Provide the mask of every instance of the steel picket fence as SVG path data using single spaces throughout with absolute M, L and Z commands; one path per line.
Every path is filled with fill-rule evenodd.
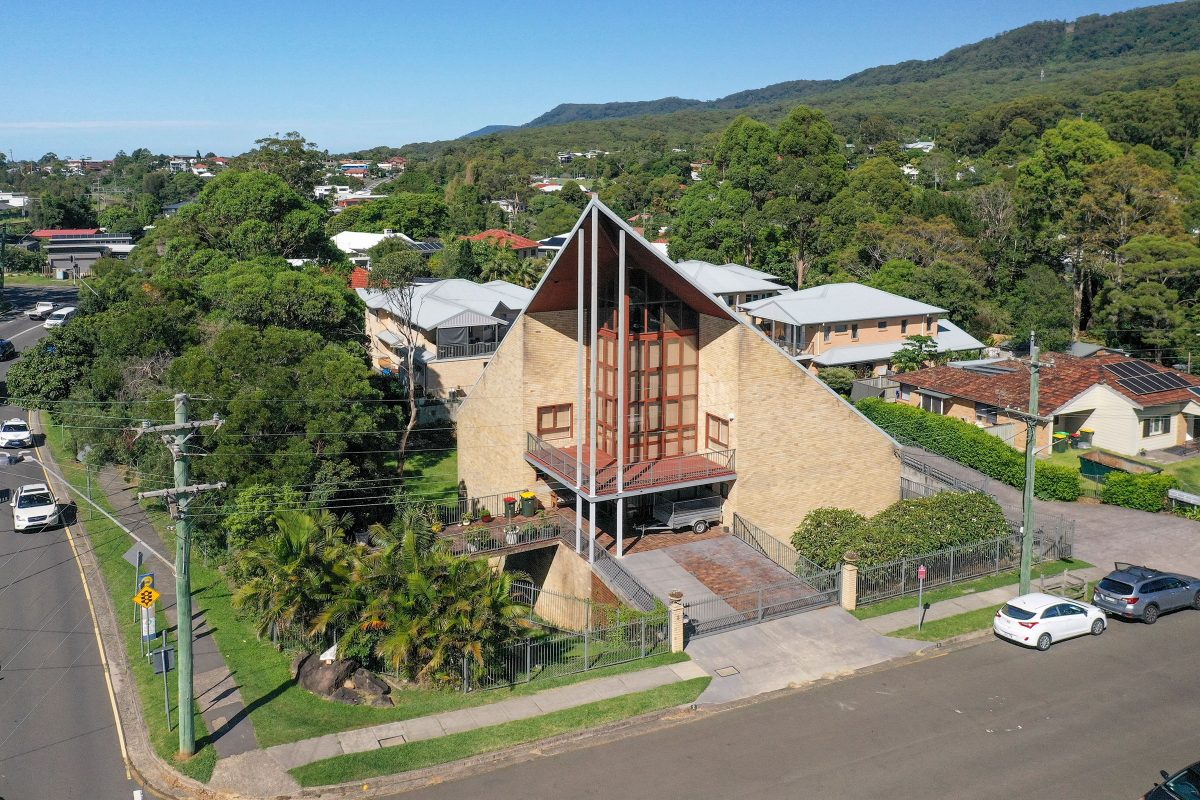
M 804 578 L 717 597 L 685 602 L 685 637 L 697 638 L 838 603 L 840 588 L 840 568 L 809 575 Z
M 800 554 L 796 550 L 772 536 L 754 524 L 735 512 L 731 529 L 734 536 L 752 547 L 772 561 L 795 575 L 803 577 L 824 572 L 824 568 Z

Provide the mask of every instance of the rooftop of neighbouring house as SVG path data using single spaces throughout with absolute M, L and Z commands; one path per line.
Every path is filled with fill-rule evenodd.
M 697 284 L 710 293 L 717 296 L 732 294 L 757 293 L 768 292 L 774 294 L 792 292 L 790 288 L 782 285 L 781 279 L 771 274 L 742 265 L 730 263 L 719 265 L 699 260 L 686 260 L 676 263 L 677 269 L 686 274 Z
M 411 303 L 415 325 L 424 330 L 433 330 L 442 327 L 461 327 L 477 325 L 509 324 L 501 315 L 507 312 L 518 312 L 524 309 L 533 295 L 533 291 L 501 280 L 496 280 L 481 284 L 462 279 L 447 279 L 414 285 Z M 395 293 L 355 286 L 357 292 L 370 310 L 382 309 L 397 315 L 403 315 L 402 303 Z M 352 273 L 352 285 L 355 278 Z
M 341 231 L 330 238 L 333 243 L 340 251 L 347 253 L 359 253 L 367 251 L 384 240 L 390 238 L 398 238 L 415 249 L 422 244 L 401 233 L 393 232 L 387 232 L 379 233 L 375 232 Z
M 883 343 L 852 345 L 831 348 L 812 358 L 815 363 L 821 366 L 834 366 L 890 360 L 905 344 L 902 339 Z M 936 338 L 937 352 L 942 353 L 985 349 L 985 345 L 958 326 L 948 320 L 941 319 L 937 321 L 938 332 Z
M 538 248 L 539 242 L 527 238 L 501 229 L 490 229 L 477 234 L 461 237 L 473 241 L 486 241 L 495 245 L 517 250 Z
M 1040 372 L 1039 403 L 1045 413 L 1061 407 L 1096 385 L 1104 385 L 1136 407 L 1152 407 L 1200 400 L 1200 378 L 1147 361 L 1119 355 L 1103 355 L 1079 357 L 1063 353 L 1046 353 L 1039 358 L 1044 364 Z M 997 359 L 928 368 L 894 376 L 895 380 L 903 385 L 999 407 L 1027 407 L 1029 398 L 1029 372 L 1026 362 L 1013 359 Z
M 36 238 L 54 238 L 68 236 L 77 236 L 94 235 L 100 233 L 100 228 L 80 228 L 78 229 L 40 229 L 32 231 L 30 235 Z
M 350 274 L 350 288 L 355 289 L 368 289 L 369 281 L 370 274 L 369 270 L 364 267 L 355 267 Z
M 937 314 L 944 313 L 945 309 L 857 283 L 834 283 L 808 288 L 745 304 L 740 307 L 756 317 L 794 325 L 804 325 Z

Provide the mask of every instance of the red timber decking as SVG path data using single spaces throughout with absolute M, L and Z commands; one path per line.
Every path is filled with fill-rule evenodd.
M 734 450 L 686 454 L 624 465 L 621 491 L 659 490 L 678 485 L 732 479 L 736 477 Z M 581 459 L 576 457 L 576 446 L 558 447 L 528 433 L 526 459 L 536 466 L 548 472 L 568 487 L 575 484 L 577 466 L 582 469 L 584 491 L 590 490 L 590 469 L 589 448 L 584 446 Z M 618 490 L 618 470 L 615 459 L 606 453 L 597 450 L 595 496 L 616 495 Z

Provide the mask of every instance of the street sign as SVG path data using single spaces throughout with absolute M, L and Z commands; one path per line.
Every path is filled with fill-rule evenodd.
M 173 670 L 175 665 L 175 652 L 174 648 L 161 648 L 150 653 L 155 675 Z
M 142 607 L 141 612 L 141 632 L 143 641 L 149 641 L 153 639 L 157 636 L 156 629 L 156 614 L 153 608 Z
M 123 559 L 136 567 L 140 567 L 140 563 L 145 560 L 151 555 L 148 549 L 143 544 L 136 544 L 123 554 Z M 139 560 L 139 553 L 141 557 Z
M 133 597 L 133 601 L 137 604 L 147 609 L 151 608 L 160 596 L 159 592 L 153 588 L 153 575 L 143 575 L 141 581 L 141 587 Z
M 925 580 L 927 572 L 925 565 L 920 565 L 918 568 L 918 579 L 921 581 Z
M 925 613 L 925 605 L 923 601 L 923 585 L 926 578 L 927 572 L 925 565 L 921 564 L 918 568 L 917 574 L 918 580 L 918 607 L 921 612 L 918 623 L 918 630 L 922 630 Z

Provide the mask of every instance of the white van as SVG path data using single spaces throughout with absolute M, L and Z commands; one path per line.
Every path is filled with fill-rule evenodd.
M 50 329 L 63 326 L 72 318 L 73 318 L 78 310 L 74 307 L 64 307 L 51 312 L 42 326 L 46 329 Z

